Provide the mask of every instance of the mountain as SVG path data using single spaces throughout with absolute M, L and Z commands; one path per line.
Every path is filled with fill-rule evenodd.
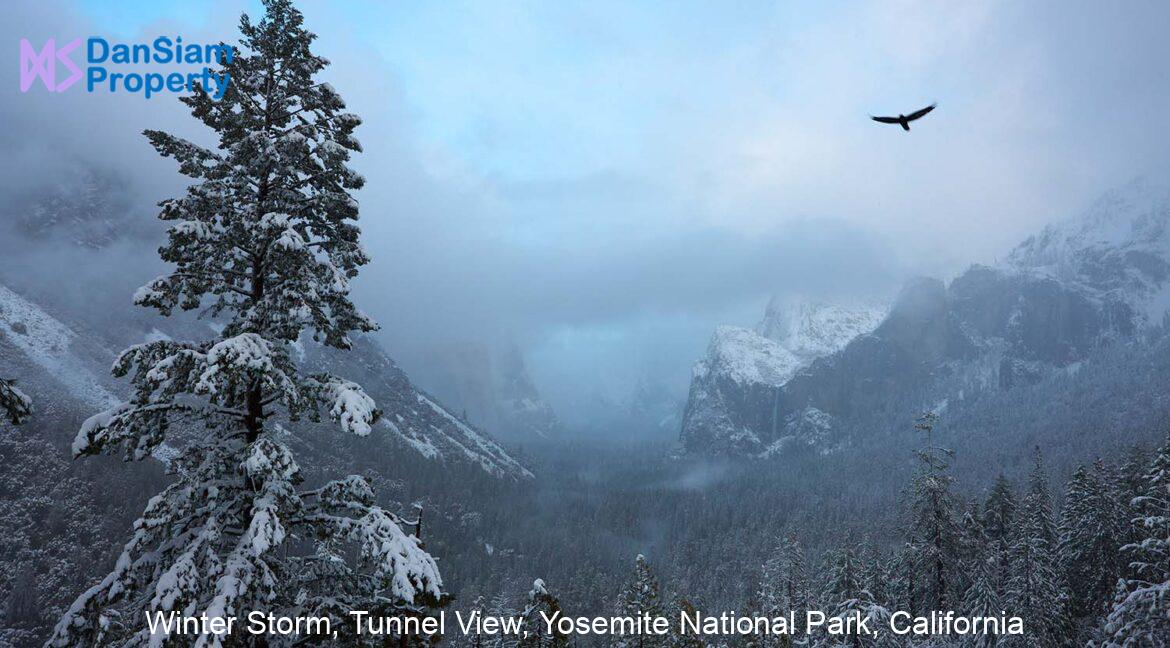
M 111 377 L 109 368 L 118 352 L 132 344 L 159 337 L 196 340 L 214 335 L 216 322 L 182 314 L 167 318 L 129 304 L 131 288 L 114 285 L 128 279 L 140 285 L 144 276 L 124 269 L 142 258 L 153 258 L 147 251 L 154 243 L 142 237 L 153 217 L 147 210 L 136 211 L 124 196 L 131 189 L 128 180 L 84 169 L 66 186 L 18 195 L 0 220 L 0 236 L 5 258 L 12 262 L 0 280 L 0 377 L 17 379 L 43 408 L 45 403 L 67 404 L 78 423 L 90 414 L 109 407 L 127 393 L 125 386 Z M 405 450 L 437 463 L 461 463 L 498 478 L 526 480 L 533 475 L 489 435 L 471 425 L 415 385 L 372 336 L 357 335 L 351 352 L 323 348 L 308 340 L 294 344 L 297 358 L 311 370 L 326 370 L 361 383 L 383 412 L 384 453 Z M 321 442 L 322 452 L 332 442 Z
M 706 359 L 697 365 L 682 440 L 688 451 L 755 456 L 774 453 L 794 438 L 825 452 L 905 423 L 925 409 L 961 411 L 971 417 L 974 402 L 989 408 L 1010 392 L 1083 371 L 1091 361 L 1102 365 L 1104 356 L 1160 337 L 1170 299 L 1170 196 L 1145 183 L 1137 182 L 1105 195 L 1083 214 L 1051 226 L 1017 246 L 1001 265 L 974 265 L 949 283 L 925 277 L 908 282 L 881 323 L 833 350 L 800 365 L 788 345 L 773 344 L 750 331 L 718 332 Z
M 125 390 L 109 376 L 108 368 L 121 347 L 108 338 L 130 339 L 129 343 L 162 337 L 191 338 L 212 333 L 194 321 L 157 319 L 149 328 L 141 326 L 142 322 L 129 321 L 114 335 L 102 335 L 85 324 L 67 324 L 65 315 L 55 316 L 31 300 L 0 284 L 0 339 L 4 339 L 6 378 L 16 378 L 38 402 L 75 402 L 79 419 L 94 411 L 110 407 Z M 384 413 L 379 425 L 392 445 L 385 450 L 392 453 L 395 445 L 433 461 L 466 463 L 498 478 L 527 479 L 533 475 L 487 434 L 468 424 L 415 386 L 372 337 L 357 336 L 352 351 L 344 352 L 304 341 L 295 345 L 297 358 L 310 370 L 331 372 L 360 382 Z M 17 361 L 9 355 L 17 353 L 23 355 L 22 363 L 34 367 L 36 371 L 9 370 Z
M 768 305 L 764 318 L 755 329 L 726 326 L 717 327 L 704 358 L 693 367 L 691 385 L 682 423 L 682 442 L 687 449 L 723 453 L 759 455 L 778 452 L 789 442 L 814 443 L 826 423 L 823 413 L 813 410 L 781 416 L 775 406 L 776 391 L 814 361 L 837 351 L 851 340 L 873 329 L 881 319 L 883 309 L 871 306 L 850 307 L 805 300 L 783 300 L 774 298 Z
M 531 379 L 522 355 L 515 344 L 506 344 L 495 346 L 482 343 L 450 344 L 432 352 L 426 365 L 428 373 L 423 377 L 429 386 L 464 417 L 508 442 L 521 443 L 535 439 L 549 439 L 559 435 L 561 425 L 553 409 L 542 397 Z
M 1170 202 L 1166 191 L 1147 181 L 1135 180 L 1127 186 L 1107 193 L 1099 199 L 1082 215 L 1045 228 L 1042 233 L 1026 240 L 1010 253 L 1006 263 L 1008 270 L 1040 278 L 1051 278 L 1097 300 L 1122 303 L 1132 311 L 1133 323 L 1139 327 L 1162 324 L 1170 303 Z

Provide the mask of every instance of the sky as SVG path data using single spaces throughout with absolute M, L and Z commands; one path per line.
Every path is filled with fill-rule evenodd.
M 1140 175 L 1159 179 L 1170 166 L 1168 3 L 1162 2 L 775 2 L 306 2 L 299 3 L 331 67 L 323 74 L 365 121 L 358 133 L 366 152 L 354 162 L 369 182 L 360 194 L 365 244 L 374 258 L 358 286 L 358 302 L 384 325 L 381 335 L 407 369 L 425 380 L 432 350 L 457 342 L 517 343 L 539 387 L 561 411 L 596 393 L 618 401 L 639 379 L 664 380 L 683 396 L 689 367 L 702 354 L 715 324 L 753 325 L 774 293 L 840 301 L 887 299 L 912 275 L 952 276 L 973 262 L 993 263 L 1016 243 L 1054 220 L 1074 214 L 1100 193 Z M 0 72 L 3 117 L 16 126 L 0 136 L 0 148 L 19 152 L 0 185 L 58 174 L 70 155 L 122 169 L 136 178 L 151 203 L 183 187 L 170 164 L 154 156 L 138 133 L 159 126 L 199 138 L 198 128 L 175 101 L 77 94 L 48 97 L 16 92 L 14 59 Z M 99 34 L 126 40 L 168 34 L 231 41 L 240 11 L 257 12 L 258 2 L 79 1 L 18 4 L 2 32 L 15 59 L 17 38 Z M 933 101 L 940 107 L 909 132 L 869 121 L 869 115 L 909 112 Z

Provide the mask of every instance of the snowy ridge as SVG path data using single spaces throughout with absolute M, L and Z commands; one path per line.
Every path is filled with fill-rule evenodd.
M 493 440 L 480 433 L 450 413 L 441 406 L 419 392 L 417 398 L 419 402 L 425 404 L 451 424 L 463 437 L 457 438 L 432 425 L 435 432 L 444 434 L 453 446 L 460 450 L 467 459 L 480 465 L 486 472 L 501 477 L 516 473 L 528 478 L 535 476 L 530 471 L 506 453 L 503 448 Z
M 1009 254 L 1008 263 L 1011 267 L 1048 273 L 1061 278 L 1074 278 L 1081 274 L 1077 256 L 1088 250 L 1119 249 L 1142 247 L 1164 254 L 1170 251 L 1170 240 L 1167 236 L 1166 221 L 1170 214 L 1170 195 L 1143 180 L 1136 180 L 1125 186 L 1106 193 L 1099 198 L 1083 213 L 1047 226 L 1037 235 L 1029 237 Z
M 719 376 L 736 383 L 762 383 L 770 385 L 780 385 L 787 381 L 803 363 L 799 358 L 780 344 L 749 329 L 731 326 L 718 326 L 713 336 L 706 357 L 698 362 L 693 369 L 693 377 L 700 380 L 710 377 Z
M 886 313 L 886 307 L 871 305 L 851 307 L 804 299 L 788 300 L 773 298 L 768 304 L 764 318 L 755 328 L 758 333 L 780 344 L 804 363 L 836 352 L 857 336 L 870 332 L 878 326 Z
M 395 414 L 398 423 L 387 418 L 383 417 L 380 421 L 383 425 L 387 427 L 401 440 L 424 457 L 428 459 L 433 459 L 441 457 L 441 453 L 437 447 L 424 435 L 420 434 L 409 428 L 405 432 L 398 424 L 404 421 L 403 417 L 399 414 Z
M 120 401 L 103 387 L 81 358 L 71 352 L 71 346 L 78 336 L 73 330 L 50 315 L 33 303 L 0 284 L 0 331 L 22 351 L 28 358 L 52 376 L 72 394 L 94 408 L 105 409 L 115 405 Z
M 1101 300 L 1116 300 L 1130 305 L 1141 318 L 1140 324 L 1160 324 L 1170 304 L 1170 191 L 1143 180 L 1135 180 L 1122 188 L 1106 193 L 1080 215 L 1048 226 L 1038 235 L 1028 238 L 1010 253 L 1004 265 L 1004 270 L 1055 279 Z
M 970 398 L 1037 385 L 1053 376 L 1073 376 L 1096 356 L 1159 338 L 1170 319 L 1170 190 L 1137 180 L 1103 196 L 1081 215 L 1052 225 L 1021 243 L 997 267 L 975 264 L 949 282 L 924 278 L 909 282 L 885 317 L 880 309 L 852 310 L 806 302 L 772 303 L 755 333 L 742 329 L 718 332 L 707 357 L 696 367 L 681 439 L 689 451 L 747 456 L 778 455 L 806 446 L 819 453 L 842 447 L 847 431 L 872 427 L 873 408 L 894 402 L 909 409 L 961 409 Z
M 717 375 L 738 383 L 759 383 L 776 386 L 786 383 L 796 372 L 816 359 L 834 353 L 858 336 L 873 331 L 884 317 L 887 309 L 869 306 L 851 308 L 822 302 L 803 300 L 781 300 L 774 297 L 768 305 L 765 316 L 754 330 L 731 326 L 718 326 L 708 349 L 707 357 L 696 364 L 692 375 L 698 379 Z
M 784 300 L 774 298 L 769 304 L 763 319 L 754 329 L 722 325 L 716 329 L 706 354 L 693 368 L 691 387 L 683 419 L 681 437 L 688 449 L 701 447 L 714 452 L 766 456 L 778 455 L 793 442 L 808 446 L 819 446 L 828 438 L 833 422 L 832 416 L 813 408 L 798 417 L 777 416 L 776 393 L 790 380 L 817 359 L 836 353 L 857 337 L 872 332 L 885 317 L 886 309 L 872 306 L 850 307 L 800 299 Z

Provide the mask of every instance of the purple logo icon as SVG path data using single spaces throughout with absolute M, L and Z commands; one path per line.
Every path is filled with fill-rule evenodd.
M 46 88 L 52 92 L 63 92 L 82 78 L 82 71 L 68 56 L 81 45 L 81 39 L 75 39 L 59 48 L 56 47 L 55 39 L 48 39 L 39 53 L 26 38 L 20 40 L 20 89 L 22 93 L 28 92 L 35 79 L 39 77 Z M 72 74 L 60 82 L 55 81 L 58 61 Z

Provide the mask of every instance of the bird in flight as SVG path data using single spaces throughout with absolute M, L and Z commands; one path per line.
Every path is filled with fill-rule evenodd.
M 897 117 L 879 116 L 870 116 L 875 121 L 890 124 L 900 124 L 905 131 L 910 131 L 909 122 L 914 121 L 924 116 L 933 110 L 938 104 L 933 104 L 907 115 L 898 115 Z

